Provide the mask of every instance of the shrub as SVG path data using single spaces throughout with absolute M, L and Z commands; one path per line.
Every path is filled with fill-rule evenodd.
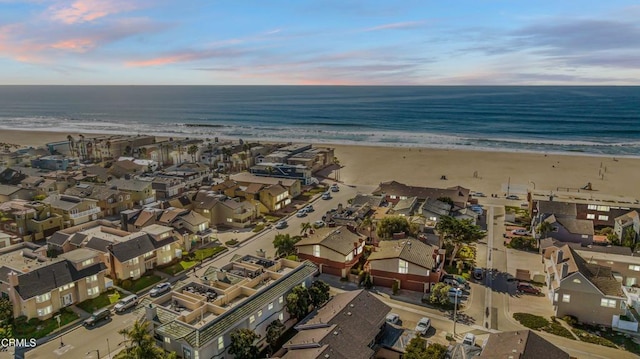
M 568 324 L 571 326 L 574 326 L 579 323 L 577 317 L 570 315 L 565 315 L 562 319 Z
M 395 280 L 392 285 L 392 289 L 393 295 L 396 295 L 398 293 L 399 289 L 400 286 L 399 281 Z
M 238 244 L 238 241 L 234 239 L 227 241 L 224 243 L 229 246 L 234 246 Z
M 130 290 L 133 284 L 133 283 L 130 279 L 126 279 L 121 282 L 121 287 L 126 290 Z
M 527 313 L 513 313 L 513 317 L 524 326 L 528 328 L 536 330 L 540 330 L 550 325 L 549 321 L 543 317 Z
M 257 233 L 258 232 L 262 231 L 265 227 L 265 225 L 263 224 L 259 224 L 254 227 L 253 232 Z

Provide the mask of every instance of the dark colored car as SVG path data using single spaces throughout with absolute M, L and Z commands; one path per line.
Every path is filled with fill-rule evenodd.
M 82 323 L 86 327 L 94 327 L 98 323 L 103 320 L 109 320 L 111 315 L 110 309 L 106 308 L 105 309 L 101 309 L 94 312 L 93 312 L 91 316 Z
M 536 287 L 528 283 L 519 283 L 517 287 L 518 292 L 523 293 L 538 295 L 542 292 L 539 291 L 541 290 Z

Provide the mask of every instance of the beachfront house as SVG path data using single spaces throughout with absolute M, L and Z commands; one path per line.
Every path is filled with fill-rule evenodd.
M 550 224 L 552 228 L 550 232 L 546 233 L 547 236 L 562 242 L 580 243 L 580 244 L 585 246 L 593 244 L 594 231 L 593 222 L 587 220 L 583 220 L 566 217 L 557 217 L 554 215 L 550 215 L 543 220 Z
M 307 358 L 312 359 L 339 358 L 373 358 L 378 347 L 378 340 L 385 325 L 385 319 L 391 308 L 366 290 L 355 290 L 338 294 L 317 311 L 295 326 L 297 334 L 282 346 L 288 351 L 280 358 L 287 359 Z
M 635 243 L 640 237 L 640 217 L 638 211 L 633 210 L 621 216 L 615 218 L 614 233 L 619 240 L 623 241 L 628 236 Z
M 427 198 L 422 205 L 418 211 L 426 220 L 434 225 L 441 217 L 450 215 L 452 207 L 452 205 L 434 198 Z
M 303 185 L 308 185 L 312 184 L 312 173 L 310 169 L 303 165 L 293 165 L 282 163 L 262 162 L 253 166 L 249 169 L 249 173 L 259 176 L 286 179 L 294 179 L 299 181 Z
M 35 159 L 31 159 L 31 167 L 41 169 L 54 171 L 58 170 L 65 171 L 67 170 L 70 164 L 69 158 L 59 155 L 51 155 L 49 156 L 45 156 Z
M 62 259 L 50 264 L 38 268 L 26 273 L 16 270 L 12 270 L 7 273 L 8 288 L 6 290 L 13 305 L 13 312 L 14 318 L 23 315 L 30 319 L 35 318 L 42 320 L 48 319 L 63 308 L 98 296 L 105 291 L 105 284 L 106 266 L 98 259 L 98 253 L 89 249 L 79 249 L 61 256 Z
M 362 255 L 365 243 L 364 238 L 348 229 L 347 227 L 340 226 L 332 228 L 320 228 L 295 244 L 299 258 L 309 260 L 318 266 L 320 273 L 324 273 L 342 277 L 346 277 L 351 269 L 359 260 Z
M 470 190 L 459 186 L 451 187 L 445 189 L 426 187 L 411 186 L 394 181 L 380 183 L 376 190 L 371 193 L 374 195 L 380 195 L 384 196 L 386 201 L 394 204 L 401 200 L 411 197 L 416 197 L 418 202 L 422 203 L 429 198 L 450 198 L 453 202 L 455 209 L 465 208 L 469 200 Z
M 400 284 L 398 288 L 421 292 L 429 292 L 432 285 L 438 283 L 443 273 L 444 259 L 444 253 L 440 253 L 437 246 L 426 244 L 416 239 L 403 239 L 401 240 L 381 241 L 368 258 L 365 267 L 372 277 L 374 285 L 392 287 L 394 282 Z
M 615 322 L 619 321 L 620 317 L 627 314 L 626 305 L 627 298 L 623 291 L 621 283 L 615 278 L 611 267 L 593 263 L 589 263 L 573 250 L 570 246 L 565 244 L 561 247 L 551 247 L 546 249 L 543 258 L 544 267 L 549 293 L 549 299 L 554 306 L 555 316 L 561 318 L 567 315 L 575 316 L 580 322 L 611 327 Z

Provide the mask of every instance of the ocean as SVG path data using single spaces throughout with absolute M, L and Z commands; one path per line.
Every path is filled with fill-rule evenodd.
M 590 154 L 640 157 L 640 87 L 523 87 L 501 86 L 408 87 L 274 86 L 0 86 L 0 129 L 11 129 L 83 133 L 148 134 L 177 137 L 224 138 L 250 140 L 422 147 L 434 148 Z

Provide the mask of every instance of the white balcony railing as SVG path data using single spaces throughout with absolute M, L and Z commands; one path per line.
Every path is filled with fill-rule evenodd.
M 91 215 L 94 214 L 100 213 L 101 211 L 102 210 L 98 207 L 96 207 L 82 212 L 74 213 L 70 213 L 69 216 L 71 218 L 78 218 Z

